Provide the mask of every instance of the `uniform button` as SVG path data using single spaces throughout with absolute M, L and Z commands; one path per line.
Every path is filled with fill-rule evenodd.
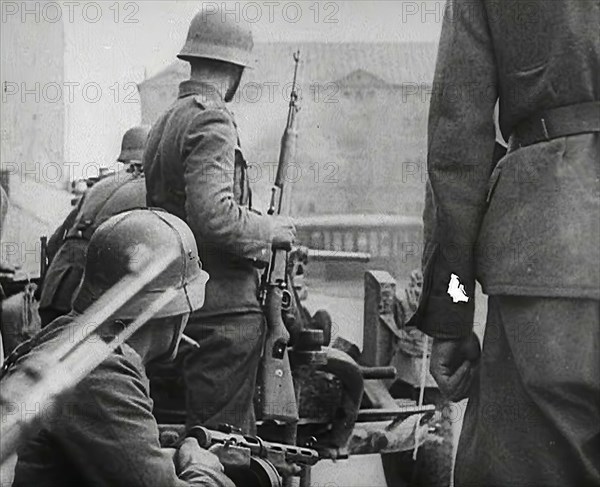
M 532 268 L 530 267 L 527 268 L 527 272 L 529 275 L 532 271 Z

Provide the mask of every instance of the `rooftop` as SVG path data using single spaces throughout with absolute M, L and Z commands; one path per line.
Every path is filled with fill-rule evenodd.
M 292 54 L 299 49 L 301 53 L 301 67 L 300 78 L 304 84 L 320 84 L 340 80 L 355 71 L 365 72 L 386 84 L 397 85 L 408 83 L 430 84 L 433 78 L 437 48 L 435 43 L 417 42 L 419 43 L 256 43 L 254 50 L 254 60 L 245 75 L 247 82 L 260 81 L 284 82 L 292 76 Z M 174 78 L 185 78 L 189 72 L 189 64 L 183 61 L 176 61 L 168 67 L 142 82 L 140 86 L 150 83 L 155 84 L 168 83 Z

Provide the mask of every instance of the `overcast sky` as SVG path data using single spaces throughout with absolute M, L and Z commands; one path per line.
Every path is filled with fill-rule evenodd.
M 104 49 L 117 49 L 126 51 L 126 57 L 130 57 L 146 68 L 148 75 L 152 75 L 170 63 L 184 42 L 190 20 L 203 4 L 209 8 L 224 5 L 229 13 L 229 18 L 244 18 L 252 24 L 256 42 L 283 41 L 363 42 L 437 41 L 440 32 L 444 3 L 440 0 L 415 1 L 409 0 L 363 1 L 356 0 L 326 1 L 303 0 L 299 1 L 215 1 L 209 2 L 187 1 L 151 1 L 121 3 L 120 22 L 112 25 L 113 35 L 103 39 Z M 127 17 L 139 23 L 125 23 Z M 86 25 L 88 30 L 94 25 Z
M 140 123 L 140 107 L 136 84 L 164 69 L 172 63 L 184 43 L 191 19 L 204 6 L 210 9 L 223 5 L 231 19 L 244 19 L 252 24 L 256 42 L 308 42 L 379 42 L 438 41 L 444 10 L 444 0 L 328 1 L 305 0 L 241 1 L 159 1 L 151 0 L 110 2 L 7 2 L 14 11 L 10 20 L 18 22 L 25 8 L 41 10 L 41 19 L 29 14 L 18 28 L 34 30 L 36 25 L 52 22 L 51 15 L 61 14 L 64 28 L 64 81 L 84 86 L 92 82 L 100 86 L 102 96 L 96 101 L 90 102 L 77 95 L 74 102 L 66 103 L 66 124 L 65 159 L 71 161 L 90 161 L 90 155 L 104 164 L 111 165 L 118 154 L 121 136 L 126 129 Z

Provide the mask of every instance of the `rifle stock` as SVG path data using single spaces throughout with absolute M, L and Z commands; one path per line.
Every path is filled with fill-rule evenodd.
M 273 419 L 288 422 L 297 422 L 299 418 L 290 363 L 287 348 L 290 336 L 284 324 L 281 314 L 282 310 L 283 290 L 277 287 L 267 294 L 264 309 L 266 319 L 268 326 L 267 338 L 265 344 L 265 353 L 262 363 L 262 376 L 263 382 L 262 386 L 263 398 L 261 404 L 262 419 Z

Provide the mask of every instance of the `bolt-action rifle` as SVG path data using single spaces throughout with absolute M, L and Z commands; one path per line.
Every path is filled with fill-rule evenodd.
M 288 253 L 289 249 L 273 248 L 270 262 L 263 275 L 261 290 L 261 300 L 267 324 L 267 334 L 260 372 L 260 386 L 261 390 L 260 415 L 262 420 L 279 420 L 289 425 L 286 442 L 295 443 L 298 412 L 288 352 L 289 333 L 285 325 L 282 314 L 288 312 L 292 302 L 287 275 Z M 291 211 L 291 186 L 285 182 L 288 166 L 295 161 L 298 133 L 296 116 L 299 109 L 297 102 L 298 98 L 296 83 L 300 56 L 298 51 L 294 56 L 295 63 L 294 76 L 290 97 L 287 121 L 282 139 L 277 172 L 272 192 L 268 213 L 288 216 Z

